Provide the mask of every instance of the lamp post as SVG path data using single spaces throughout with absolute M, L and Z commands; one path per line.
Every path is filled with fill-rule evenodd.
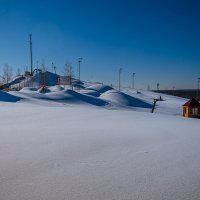
M 158 82 L 157 84 L 157 91 L 159 91 L 159 88 L 160 84 Z
M 119 71 L 119 90 L 120 92 L 121 84 L 121 76 L 122 68 L 120 68 Z
M 175 96 L 175 86 L 173 86 L 173 96 Z
M 134 79 L 135 73 L 131 74 L 133 75 L 132 80 L 132 89 L 134 89 Z
M 78 74 L 79 79 L 78 77 L 79 81 L 79 85 L 78 83 L 79 86 L 78 88 L 79 88 L 80 91 L 80 64 L 82 62 L 82 58 L 78 58 L 78 68 L 79 76 Z
M 199 90 L 200 80 L 200 76 L 197 80 L 197 99 L 199 99 Z
M 78 67 L 79 75 L 79 83 L 80 81 L 80 63 L 82 62 L 82 58 L 78 58 L 78 65 L 79 69 Z
M 56 75 L 56 66 L 54 66 L 54 72 Z
M 52 61 L 52 74 L 54 70 L 54 63 Z
M 30 72 L 32 77 L 33 73 L 33 67 L 32 54 L 32 34 L 29 35 L 30 39 L 29 43 L 30 45 L 30 60 L 31 68 L 31 72 Z

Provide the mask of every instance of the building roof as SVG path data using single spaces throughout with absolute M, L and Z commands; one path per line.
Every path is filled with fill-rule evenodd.
M 192 98 L 182 106 L 192 107 L 196 107 L 200 106 L 200 104 L 196 99 Z

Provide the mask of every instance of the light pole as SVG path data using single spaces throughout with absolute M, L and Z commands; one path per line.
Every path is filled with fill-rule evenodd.
M 78 67 L 79 75 L 79 83 L 80 81 L 80 63 L 82 62 L 82 58 L 78 58 L 78 65 L 79 69 Z
M 121 82 L 121 76 L 122 68 L 120 68 L 119 71 L 119 90 L 120 92 Z
M 200 78 L 198 78 L 197 85 L 197 99 L 199 99 L 199 90 Z
M 31 68 L 31 72 L 30 72 L 32 77 L 33 73 L 33 67 L 32 54 L 32 34 L 29 35 L 30 39 L 29 43 L 30 45 L 30 60 Z
M 175 96 L 175 86 L 173 86 L 173 96 Z
M 159 91 L 159 88 L 160 84 L 158 82 L 157 84 L 157 91 Z
M 78 58 L 78 65 L 79 79 L 79 84 L 78 82 L 79 87 L 78 87 L 80 91 L 80 63 L 82 62 L 82 58 Z
M 52 61 L 52 74 L 54 70 L 54 63 Z
M 132 80 L 132 89 L 134 89 L 134 79 L 135 73 L 131 74 L 133 75 Z
M 54 72 L 56 75 L 56 66 L 54 66 Z

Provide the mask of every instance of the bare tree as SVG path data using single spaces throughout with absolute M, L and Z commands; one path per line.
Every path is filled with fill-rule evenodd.
M 64 82 L 64 89 L 66 85 L 69 84 L 71 89 L 73 89 L 72 85 L 73 71 L 71 64 L 68 62 L 67 61 L 63 68 Z
M 43 62 L 41 66 L 41 67 L 42 72 L 41 83 L 44 87 L 48 85 L 49 81 L 48 72 L 44 62 Z
M 16 76 L 20 76 L 21 74 L 21 70 L 22 69 L 18 68 L 17 67 Z
M 7 84 L 12 78 L 13 73 L 12 72 L 12 67 L 7 64 L 5 64 L 5 66 L 3 68 L 3 82 Z

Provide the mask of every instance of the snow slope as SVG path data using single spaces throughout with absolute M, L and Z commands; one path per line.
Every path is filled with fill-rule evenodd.
M 43 105 L 51 103 L 58 106 L 58 102 L 70 105 L 71 104 L 85 104 L 99 106 L 104 107 L 110 109 L 125 109 L 141 111 L 150 112 L 153 104 L 153 101 L 156 97 L 158 100 L 161 96 L 164 101 L 158 101 L 155 108 L 154 113 L 182 116 L 182 106 L 187 100 L 187 99 L 149 91 L 130 89 L 132 88 L 123 88 L 122 86 L 122 91 L 120 92 L 107 85 L 101 84 L 102 83 L 81 82 L 84 89 L 81 89 L 77 91 L 68 90 L 64 90 L 62 86 L 55 85 L 46 87 L 46 91 L 47 89 L 49 93 L 45 93 L 42 88 L 34 87 L 25 87 L 18 92 L 8 92 L 10 93 L 2 92 L 0 95 L 0 101 L 11 102 L 21 101 L 31 103 L 41 104 Z
M 101 84 L 91 84 L 91 82 L 89 86 L 82 89 L 75 91 L 70 90 L 66 90 L 61 86 L 53 86 L 47 87 L 48 91 L 46 94 L 41 92 L 41 88 L 39 89 L 28 87 L 24 88 L 19 92 L 10 92 L 10 94 L 14 95 L 19 98 L 23 98 L 23 101 L 28 101 L 34 103 L 38 102 L 42 100 L 44 105 L 44 101 L 53 101 L 50 103 L 57 102 L 55 103 L 61 102 L 67 104 L 85 104 L 99 106 L 103 106 L 110 109 L 125 109 L 141 111 L 150 112 L 153 104 L 153 99 L 162 97 L 163 101 L 158 101 L 154 111 L 155 113 L 173 115 L 177 115 L 182 116 L 182 105 L 188 100 L 183 98 L 162 94 L 157 93 L 149 91 L 129 89 L 123 89 L 122 87 L 122 92 L 115 90 L 109 86 Z
M 89 86 L 79 91 L 65 90 L 58 86 L 48 87 L 50 92 L 45 94 L 41 93 L 35 88 L 24 88 L 18 92 L 0 92 L 0 200 L 58 200 L 87 200 L 91 199 L 100 200 L 153 200 L 175 200 L 200 199 L 200 155 L 200 133 L 199 119 L 188 119 L 182 117 L 182 105 L 188 100 L 168 95 L 162 95 L 163 100 L 156 105 L 155 113 L 150 113 L 153 99 L 158 98 L 161 94 L 148 91 L 136 90 L 122 88 L 122 93 L 108 86 L 99 84 L 88 84 Z
M 148 108 L 152 108 L 152 104 L 148 103 L 143 100 L 137 98 L 126 94 L 118 91 L 116 90 L 108 90 L 108 91 L 103 93 L 100 97 L 103 99 L 108 101 L 115 105 L 121 106 L 124 107 L 130 106 L 131 107 L 135 107 Z
M 25 90 L 23 89 L 19 92 L 10 92 L 10 93 L 23 99 L 24 102 L 40 104 L 40 103 L 43 104 L 46 102 L 47 106 L 48 105 L 50 101 L 52 105 L 52 103 L 62 103 L 70 105 L 72 104 L 80 105 L 85 104 L 97 106 L 106 106 L 108 103 L 102 99 L 96 97 L 70 90 L 63 90 L 55 92 L 50 92 L 50 88 L 48 93 L 42 93 L 38 92 L 40 89 L 36 92 L 36 91 L 31 92 L 32 90 Z
M 142 90 L 138 90 L 127 89 L 123 90 L 123 92 L 128 95 L 135 97 L 151 104 L 153 103 L 153 99 L 155 98 L 159 99 L 161 95 L 163 101 L 159 101 L 156 103 L 156 107 L 154 112 L 157 113 L 173 115 L 182 115 L 182 105 L 188 101 L 188 99 L 183 98 L 159 93 L 148 91 Z
M 175 200 L 200 199 L 200 155 L 200 136 L 198 119 L 188 119 L 181 117 L 124 110 L 112 110 L 81 106 L 77 104 L 69 106 L 65 105 L 58 107 L 46 101 L 47 107 L 21 101 L 13 104 L 4 103 L 0 108 L 0 198 L 4 200 L 67 200 L 87 200 L 91 199 L 100 200 L 134 200 L 157 200 L 166 199 Z
M 103 93 L 109 90 L 112 90 L 113 88 L 107 85 L 103 84 L 94 84 L 90 86 L 85 89 L 92 90 L 94 90 L 100 92 L 98 93 Z
M 16 96 L 15 96 L 3 91 L 0 91 L 0 103 L 1 101 L 6 102 L 16 102 L 20 100 L 20 98 Z

